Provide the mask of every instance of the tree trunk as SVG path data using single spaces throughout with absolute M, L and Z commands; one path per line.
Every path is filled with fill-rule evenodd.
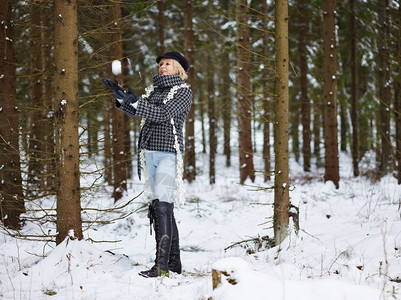
M 347 147 L 348 141 L 347 134 L 349 131 L 348 125 L 347 110 L 347 106 L 344 98 L 340 98 L 339 100 L 338 98 L 338 110 L 340 122 L 339 128 L 340 126 L 340 141 L 339 143 L 340 147 L 340 151 L 345 152 L 347 151 Z
M 357 91 L 358 87 L 357 78 L 357 58 L 356 54 L 357 44 L 357 34 L 355 22 L 356 22 L 355 11 L 355 0 L 350 0 L 351 20 L 350 19 L 351 43 L 351 102 L 351 113 L 352 135 L 352 144 L 351 149 L 352 155 L 353 171 L 354 177 L 359 176 L 359 169 L 358 165 L 359 161 L 359 133 L 358 110 L 358 95 Z
M 396 80 L 397 92 L 395 96 L 395 100 L 394 109 L 396 129 L 395 135 L 396 145 L 396 177 L 398 181 L 398 184 L 401 184 L 401 47 L 398 47 L 398 51 L 397 55 L 398 61 L 398 75 Z M 401 45 L 401 26 L 398 26 L 398 45 Z M 398 24 L 401 24 L 401 5 L 399 5 Z
M 337 188 L 339 188 L 339 174 L 338 151 L 338 140 L 337 135 L 338 131 L 337 126 L 337 61 L 335 27 L 335 0 L 323 0 L 323 12 L 324 58 L 324 129 L 325 151 L 325 168 L 324 181 L 332 181 Z
M 43 125 L 43 137 L 45 145 L 45 152 L 44 171 L 46 175 L 46 186 L 53 189 L 55 185 L 56 173 L 55 149 L 54 130 L 54 116 L 53 99 L 54 95 L 53 88 L 53 72 L 52 67 L 53 63 L 52 48 L 54 40 L 53 33 L 53 7 L 50 2 L 50 0 L 48 0 L 42 11 L 42 33 L 42 40 L 45 44 L 41 47 L 43 63 L 42 91 L 43 103 L 45 121 Z
M 57 234 L 56 243 L 60 244 L 72 229 L 75 237 L 82 240 L 82 225 L 81 216 L 80 193 L 79 152 L 79 138 L 78 134 L 79 120 L 78 85 L 78 35 L 77 12 L 77 0 L 56 0 L 54 11 L 55 61 L 54 77 L 55 83 L 56 138 L 57 169 L 58 173 L 57 204 Z
M 113 132 L 112 135 L 113 139 L 112 143 L 113 147 L 113 158 L 114 162 L 113 166 L 114 174 L 114 188 L 113 195 L 115 202 L 122 198 L 125 191 L 127 191 L 127 172 L 126 161 L 125 144 L 124 115 L 116 108 L 114 108 L 112 114 L 113 121 L 112 122 L 112 128 Z M 110 58 L 122 62 L 122 47 L 121 24 L 121 8 L 119 2 L 113 2 L 110 8 L 111 18 L 111 37 L 112 43 L 110 51 Z M 119 84 L 123 86 L 123 77 L 121 72 L 118 76 L 114 75 L 118 80 Z
M 313 127 L 312 131 L 313 133 L 313 154 L 316 159 L 316 164 L 319 168 L 322 164 L 321 159 L 321 146 L 320 148 L 321 135 L 322 119 L 321 121 L 322 115 L 322 110 L 321 99 L 319 98 L 320 99 L 315 98 L 312 103 L 313 113 Z
M 299 37 L 300 69 L 301 102 L 301 111 L 302 133 L 303 143 L 302 141 L 303 164 L 303 168 L 305 172 L 309 172 L 310 170 L 311 149 L 310 145 L 311 141 L 311 133 L 310 124 L 311 120 L 310 113 L 311 115 L 310 103 L 308 95 L 308 81 L 307 77 L 308 73 L 308 69 L 306 39 L 307 24 L 306 11 L 305 7 L 304 0 L 300 0 L 298 4 L 299 6 L 299 18 L 300 20 Z
M 271 173 L 270 137 L 270 126 L 271 120 L 270 111 L 271 109 L 270 100 L 271 102 L 269 89 L 270 91 L 269 78 L 270 74 L 269 67 L 269 55 L 268 22 L 268 9 L 267 2 L 264 0 L 262 2 L 262 20 L 263 40 L 263 78 L 262 82 L 263 86 L 263 145 L 264 171 L 264 181 L 267 181 L 271 179 L 270 173 Z
M 16 85 L 15 62 L 13 44 L 13 23 L 12 0 L 4 0 L 0 2 L 0 33 L 0 51 L 1 55 L 0 60 L 0 128 L 0 199 L 1 209 L 0 214 L 1 220 L 5 226 L 14 229 L 19 229 L 20 215 L 25 211 L 22 187 L 22 182 L 20 165 L 19 146 L 18 140 L 19 134 L 18 117 L 16 95 Z
M 380 112 L 378 132 L 380 139 L 381 146 L 380 157 L 378 160 L 379 164 L 380 175 L 383 176 L 387 174 L 390 170 L 391 154 L 392 150 L 390 140 L 390 114 L 391 96 L 390 73 L 390 53 L 389 49 L 390 37 L 389 28 L 390 24 L 389 17 L 389 0 L 378 0 L 378 33 L 380 33 L 377 39 L 378 53 L 378 84 L 379 92 Z
M 102 109 L 103 119 L 104 136 L 103 140 L 104 140 L 103 144 L 104 154 L 103 162 L 104 168 L 104 180 L 109 186 L 113 185 L 113 176 L 112 153 L 112 142 L 111 133 L 112 135 L 111 125 L 112 121 L 113 101 L 109 96 L 106 96 L 104 100 Z M 102 78 L 106 78 L 110 76 L 109 69 L 108 71 L 110 56 L 110 48 L 104 47 L 102 51 L 101 56 L 103 66 L 101 72 Z M 108 24 L 108 11 L 105 9 L 103 9 L 99 17 L 102 20 L 102 24 Z M 109 34 L 101 34 L 100 37 L 102 45 L 107 45 L 111 38 Z M 105 94 L 109 94 L 109 90 L 105 87 L 104 88 Z M 108 28 L 104 28 L 104 32 L 109 32 Z M 103 4 L 107 4 L 106 0 L 102 0 Z
M 250 50 L 248 20 L 247 0 L 241 0 L 236 2 L 237 39 L 237 56 L 238 104 L 239 149 L 239 151 L 240 184 L 244 184 L 248 177 L 253 182 L 255 178 L 253 159 L 251 119 L 251 99 L 250 76 Z
M 288 0 L 277 0 L 275 3 L 275 29 L 276 39 L 275 43 L 276 51 L 276 78 L 275 89 L 276 93 L 275 114 L 276 118 L 274 126 L 275 173 L 274 194 L 274 218 L 273 222 L 275 241 L 277 246 L 288 236 L 289 216 L 289 162 L 288 139 L 289 135 L 288 131 L 289 119 L 288 121 L 289 114 L 288 110 L 289 106 L 289 61 L 288 28 Z
M 42 100 L 42 78 L 42 53 L 41 49 L 42 45 L 41 36 L 41 4 L 37 1 L 32 1 L 30 4 L 30 82 L 30 93 L 31 105 L 30 109 L 31 121 L 29 143 L 28 182 L 35 185 L 40 190 L 44 182 L 43 174 L 44 142 L 44 133 L 43 129 L 44 117 L 44 112 Z
M 232 43 L 226 42 L 222 45 L 222 50 L 218 56 L 223 62 L 227 62 L 228 66 L 224 66 L 224 67 L 220 69 L 221 74 L 219 87 L 222 107 L 221 112 L 221 116 L 223 123 L 223 151 L 225 158 L 225 165 L 230 168 L 231 164 L 231 128 L 232 108 L 232 104 L 230 88 L 230 81 L 231 83 L 230 73 L 231 71 L 229 63 L 229 54 L 231 50 Z M 232 15 L 232 7 L 229 0 L 223 0 L 225 1 L 220 1 L 222 9 L 229 15 Z M 229 29 L 223 29 L 222 32 L 223 36 L 229 36 Z M 231 21 L 230 17 L 227 18 Z
M 216 126 L 216 122 L 217 122 L 216 118 L 215 105 L 215 96 L 214 75 L 215 71 L 213 65 L 212 59 L 210 54 L 208 57 L 208 69 L 207 73 L 208 79 L 207 78 L 208 84 L 208 91 L 207 95 L 208 99 L 208 107 L 209 129 L 209 184 L 215 184 L 216 180 L 215 175 L 215 163 L 217 147 Z M 214 47 L 211 48 L 214 49 Z
M 196 177 L 196 164 L 195 141 L 194 125 L 195 123 L 195 89 L 194 52 L 195 42 L 192 19 L 193 4 L 191 0 L 187 0 L 185 5 L 184 16 L 184 23 L 185 30 L 184 34 L 185 52 L 185 56 L 187 59 L 190 66 L 188 73 L 188 83 L 190 84 L 193 94 L 192 104 L 189 112 L 186 119 L 185 128 L 185 142 L 184 165 L 184 178 L 190 183 L 194 181 Z

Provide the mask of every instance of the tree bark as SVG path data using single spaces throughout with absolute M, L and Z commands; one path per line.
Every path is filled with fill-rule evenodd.
M 196 164 L 195 141 L 195 134 L 194 130 L 195 118 L 195 72 L 194 68 L 195 60 L 194 50 L 195 46 L 195 39 L 194 35 L 192 18 L 193 4 L 191 0 L 187 0 L 185 5 L 184 12 L 184 25 L 185 29 L 184 34 L 185 52 L 185 56 L 188 61 L 190 68 L 188 72 L 188 83 L 190 84 L 193 94 L 192 104 L 186 119 L 185 128 L 185 142 L 184 165 L 184 178 L 190 183 L 194 181 L 196 177 Z
M 111 127 L 112 119 L 113 104 L 112 103 L 113 99 L 108 96 L 106 96 L 103 103 L 102 113 L 103 117 L 104 140 L 103 144 L 104 154 L 103 160 L 104 170 L 104 180 L 109 186 L 113 185 L 113 176 L 112 153 L 112 131 Z M 108 68 L 109 66 L 108 62 L 110 61 L 110 51 L 109 47 L 103 47 L 101 55 L 101 59 L 103 66 L 101 70 L 101 74 L 102 78 L 106 78 L 110 76 Z M 110 34 L 106 34 L 110 31 L 104 26 L 104 33 L 100 35 L 101 45 L 108 45 L 111 38 Z M 109 20 L 108 13 L 108 9 L 102 9 L 99 17 L 102 24 L 107 24 Z M 104 94 L 109 94 L 109 90 L 104 86 Z M 106 0 L 102 0 L 102 4 L 106 5 Z
M 230 88 L 231 83 L 230 73 L 231 69 L 229 63 L 230 62 L 229 55 L 231 51 L 232 43 L 226 41 L 222 46 L 222 50 L 218 57 L 224 62 L 227 62 L 228 65 L 221 68 L 220 85 L 219 87 L 222 107 L 221 112 L 221 117 L 223 121 L 223 151 L 225 158 L 225 165 L 230 168 L 231 164 L 231 128 L 232 108 L 232 104 Z M 229 16 L 232 15 L 232 8 L 229 0 L 220 1 L 222 9 L 227 13 L 228 20 L 231 20 Z M 222 34 L 225 36 L 229 36 L 229 31 L 227 28 L 222 30 Z
M 288 127 L 289 122 L 288 118 L 289 114 L 288 110 L 289 106 L 289 61 L 288 28 L 288 0 L 277 0 L 275 3 L 275 27 L 276 39 L 275 43 L 276 49 L 276 79 L 275 88 L 276 94 L 275 113 L 276 119 L 274 125 L 275 174 L 274 193 L 274 217 L 273 222 L 275 241 L 277 246 L 288 236 L 289 216 L 289 165 L 288 136 L 289 138 Z
M 13 45 L 14 34 L 13 23 L 12 0 L 4 0 L 0 2 L 0 108 L 0 188 L 0 214 L 1 220 L 5 226 L 14 229 L 20 229 L 20 215 L 25 211 L 22 187 L 22 182 L 20 165 L 19 146 L 18 140 L 19 134 L 18 117 L 16 95 L 16 80 L 15 61 Z
M 394 113 L 396 129 L 395 135 L 396 145 L 396 177 L 399 185 L 401 182 L 401 47 L 398 47 L 397 57 L 398 59 L 398 75 L 396 79 L 396 84 L 397 88 L 396 89 L 397 93 L 395 95 Z M 398 45 L 401 45 L 401 26 L 398 26 Z M 401 5 L 399 5 L 398 20 L 398 24 L 401 24 Z
M 113 133 L 112 134 L 113 139 L 112 143 L 113 147 L 113 156 L 114 164 L 113 162 L 114 188 L 113 195 L 115 202 L 122 198 L 123 194 L 127 191 L 127 170 L 126 163 L 124 119 L 124 115 L 116 108 L 114 108 L 112 114 L 113 119 L 112 126 Z M 117 1 L 112 3 L 110 8 L 111 26 L 111 38 L 112 42 L 110 52 L 111 59 L 122 62 L 122 46 L 121 23 L 121 10 L 120 3 Z M 114 75 L 118 80 L 119 84 L 123 86 L 123 76 L 121 72 L 118 76 Z
M 208 79 L 207 78 L 208 84 L 208 91 L 207 95 L 208 99 L 208 108 L 209 130 L 209 184 L 215 184 L 216 180 L 215 175 L 216 173 L 215 169 L 217 146 L 216 128 L 216 124 L 217 120 L 216 121 L 215 102 L 215 96 L 214 73 L 214 69 L 212 60 L 210 54 L 208 57 L 208 69 L 207 73 Z
M 80 197 L 79 149 L 79 138 L 78 134 L 79 118 L 78 85 L 78 35 L 77 12 L 77 0 L 56 0 L 54 10 L 55 64 L 54 74 L 55 86 L 56 133 L 56 146 L 58 179 L 57 198 L 57 233 L 56 244 L 61 243 L 67 235 L 71 235 L 70 230 L 72 230 L 75 237 L 82 240 L 82 227 Z
M 253 182 L 255 178 L 253 159 L 252 137 L 251 122 L 251 99 L 250 76 L 250 50 L 248 20 L 248 9 L 246 0 L 236 1 L 236 11 L 237 33 L 236 39 L 237 41 L 237 78 L 238 84 L 237 88 L 238 98 L 238 110 L 239 144 L 239 157 L 240 179 L 240 184 L 244 184 L 248 178 Z
M 44 120 L 44 115 L 42 91 L 42 71 L 43 69 L 42 64 L 41 49 L 42 45 L 41 36 L 41 7 L 39 1 L 32 1 L 30 4 L 30 90 L 31 105 L 30 110 L 31 121 L 29 142 L 28 183 L 36 185 L 40 189 L 44 185 L 43 169 L 44 147 L 45 147 L 43 126 Z
M 271 157 L 270 153 L 271 149 L 270 142 L 270 130 L 271 118 L 270 113 L 271 107 L 270 102 L 271 102 L 269 89 L 270 90 L 269 80 L 270 74 L 269 67 L 269 52 L 268 25 L 267 21 L 268 15 L 268 9 L 267 2 L 264 0 L 262 2 L 262 17 L 263 39 L 263 80 L 263 98 L 264 96 L 263 105 L 263 147 L 264 169 L 264 181 L 267 181 L 271 179 L 270 172 L 271 174 Z
M 323 0 L 323 21 L 324 55 L 324 129 L 325 151 L 325 168 L 324 181 L 332 181 L 337 188 L 339 188 L 339 173 L 338 150 L 338 140 L 337 135 L 338 131 L 337 126 L 337 61 L 335 27 L 335 0 Z
M 355 10 L 355 0 L 350 0 L 351 20 L 350 19 L 351 43 L 351 106 L 351 113 L 352 135 L 352 144 L 351 149 L 353 168 L 353 173 L 355 177 L 359 176 L 359 133 L 358 110 L 358 100 L 357 65 L 357 57 L 356 53 L 357 45 L 357 36 Z
M 54 40 L 53 33 L 53 7 L 49 0 L 47 0 L 46 5 L 43 7 L 41 16 L 42 18 L 42 31 L 41 33 L 44 44 L 41 48 L 43 63 L 42 89 L 43 105 L 45 112 L 44 116 L 45 120 L 43 126 L 43 137 L 45 145 L 45 159 L 44 163 L 45 183 L 48 188 L 54 189 L 55 181 L 56 177 L 55 173 L 56 167 L 55 155 L 54 124 L 54 116 L 53 99 L 54 95 L 53 88 L 53 72 L 52 68 L 53 62 L 52 48 Z
M 307 77 L 308 73 L 308 64 L 307 60 L 308 56 L 307 51 L 306 42 L 307 22 L 305 5 L 304 0 L 300 0 L 298 4 L 299 6 L 299 22 L 300 20 L 299 37 L 300 68 L 301 103 L 301 111 L 302 133 L 302 138 L 303 168 L 305 172 L 310 172 L 311 148 L 310 144 L 311 142 L 311 131 L 310 126 L 311 120 L 310 113 L 311 115 L 310 103 L 308 95 L 308 81 Z
M 390 170 L 391 155 L 392 149 L 390 141 L 390 114 L 391 96 L 390 73 L 390 53 L 389 49 L 390 37 L 389 29 L 390 25 L 389 14 L 389 0 L 378 0 L 378 32 L 380 33 L 377 39 L 378 55 L 378 83 L 379 93 L 380 111 L 378 133 L 380 137 L 381 151 L 378 152 L 380 156 L 377 160 L 379 164 L 380 177 L 386 175 Z

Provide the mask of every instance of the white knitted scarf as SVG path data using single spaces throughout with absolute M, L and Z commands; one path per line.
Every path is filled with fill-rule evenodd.
M 176 179 L 178 199 L 179 204 L 183 205 L 185 202 L 184 192 L 185 193 L 183 182 L 183 159 L 178 140 L 176 129 L 173 117 L 170 121 L 173 127 L 173 131 L 175 142 L 174 147 L 176 151 L 177 155 L 177 174 Z M 171 88 L 167 96 L 163 101 L 164 105 L 173 98 L 178 89 L 183 88 L 190 87 L 185 83 L 180 85 L 176 85 Z M 146 170 L 146 163 L 144 155 L 144 150 L 142 149 L 140 153 L 140 162 L 143 167 L 144 173 L 145 178 L 148 178 Z M 155 86 L 151 85 L 145 89 L 145 94 L 141 96 L 144 99 L 148 98 L 154 90 Z M 144 125 L 146 120 L 144 117 L 141 121 L 141 130 Z

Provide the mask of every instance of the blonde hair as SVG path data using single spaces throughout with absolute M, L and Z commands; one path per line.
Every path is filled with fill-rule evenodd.
M 175 70 L 179 73 L 180 77 L 182 80 L 186 80 L 188 77 L 188 76 L 184 69 L 181 65 L 177 60 L 173 59 L 173 66 Z

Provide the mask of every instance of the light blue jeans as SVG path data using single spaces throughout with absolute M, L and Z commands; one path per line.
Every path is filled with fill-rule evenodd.
M 176 153 L 169 152 L 155 151 L 147 151 L 145 150 L 144 154 L 146 162 L 146 166 L 147 174 L 152 193 L 154 199 L 159 199 L 159 201 L 163 201 L 171 203 L 174 203 L 175 197 L 176 186 L 177 166 L 177 157 Z

